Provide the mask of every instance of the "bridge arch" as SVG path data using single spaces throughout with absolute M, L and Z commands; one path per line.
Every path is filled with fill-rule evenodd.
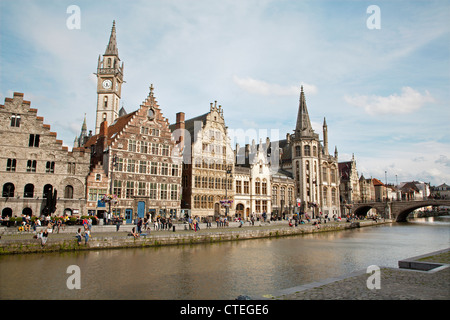
M 396 211 L 396 222 L 406 222 L 407 220 L 408 215 L 417 209 L 430 206 L 448 206 L 450 205 L 450 201 L 441 202 L 433 201 L 421 201 L 416 203 L 412 202 L 407 202 L 408 205 L 403 207 L 399 207 Z

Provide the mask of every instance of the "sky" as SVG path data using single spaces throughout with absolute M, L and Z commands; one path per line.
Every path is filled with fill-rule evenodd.
M 340 163 L 355 157 L 359 174 L 389 183 L 417 180 L 437 185 L 450 181 L 450 1 L 395 1 L 219 0 L 98 0 L 94 1 L 34 0 L 0 0 L 0 103 L 20 91 L 67 147 L 71 148 L 86 115 L 88 129 L 94 131 L 97 97 L 95 75 L 98 57 L 105 52 L 112 26 L 115 19 L 119 58 L 125 63 L 121 105 L 129 112 L 136 110 L 148 95 L 151 83 L 164 116 L 173 124 L 177 112 L 184 112 L 187 119 L 209 112 L 210 103 L 215 101 L 222 106 L 233 146 L 237 143 L 241 145 L 270 136 L 271 140 L 283 139 L 295 129 L 301 84 L 304 88 L 310 119 L 315 130 L 323 139 L 322 124 L 326 117 L 330 154 L 337 147 Z

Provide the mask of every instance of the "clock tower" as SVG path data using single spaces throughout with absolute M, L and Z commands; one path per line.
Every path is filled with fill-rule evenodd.
M 99 54 L 96 77 L 97 75 L 97 100 L 96 123 L 95 134 L 99 133 L 101 124 L 105 119 L 110 126 L 119 116 L 119 107 L 121 95 L 121 88 L 123 81 L 123 72 L 124 64 L 120 62 L 116 40 L 116 33 L 115 22 L 114 20 L 109 41 L 109 42 L 102 58 Z

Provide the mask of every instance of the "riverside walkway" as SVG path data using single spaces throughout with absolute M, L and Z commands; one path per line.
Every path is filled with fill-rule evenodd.
M 326 279 L 322 281 L 286 289 L 273 294 L 268 294 L 261 297 L 253 297 L 253 299 L 296 300 L 450 300 L 450 248 L 407 259 L 403 261 L 399 261 L 400 268 L 396 268 L 380 267 L 380 285 L 378 289 L 368 289 L 367 282 L 371 274 L 364 270 L 350 274 L 335 278 Z M 429 270 L 430 266 L 435 268 Z
M 136 226 L 132 224 L 121 225 L 118 232 L 115 225 L 92 225 L 91 236 L 85 246 L 83 238 L 79 246 L 75 238 L 76 231 L 82 226 L 67 226 L 58 233 L 54 231 L 50 233 L 46 245 L 41 247 L 40 240 L 34 238 L 36 231 L 20 232 L 15 228 L 11 227 L 7 228 L 3 227 L 0 231 L 0 254 L 18 254 L 22 253 L 45 252 L 106 249 L 171 245 L 180 245 L 229 241 L 287 236 L 311 233 L 342 230 L 393 222 L 389 220 L 384 221 L 360 220 L 356 222 L 333 221 L 316 225 L 312 222 L 290 227 L 287 220 L 280 221 L 264 222 L 256 221 L 253 225 L 247 222 L 240 228 L 238 222 L 231 222 L 225 227 L 219 227 L 213 222 L 209 228 L 205 223 L 200 223 L 200 230 L 195 231 L 190 229 L 188 224 L 176 223 L 174 232 L 173 228 L 164 230 L 154 230 L 153 226 L 147 230 L 143 230 L 139 238 L 135 239 L 130 233 Z M 39 231 L 46 227 L 39 227 Z

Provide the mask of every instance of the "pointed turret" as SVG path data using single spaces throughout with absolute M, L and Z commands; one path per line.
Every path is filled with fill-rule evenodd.
M 298 137 L 301 136 L 309 136 L 313 134 L 313 131 L 307 109 L 305 95 L 303 90 L 303 86 L 301 86 L 300 100 L 296 126 L 295 132 Z
M 324 116 L 323 129 L 323 137 L 324 147 L 323 145 L 324 150 L 324 154 L 327 155 L 328 155 L 328 131 L 326 122 L 326 118 Z
M 116 34 L 115 21 L 114 19 L 109 41 L 104 55 L 113 55 L 118 57 L 118 50 L 116 40 Z

